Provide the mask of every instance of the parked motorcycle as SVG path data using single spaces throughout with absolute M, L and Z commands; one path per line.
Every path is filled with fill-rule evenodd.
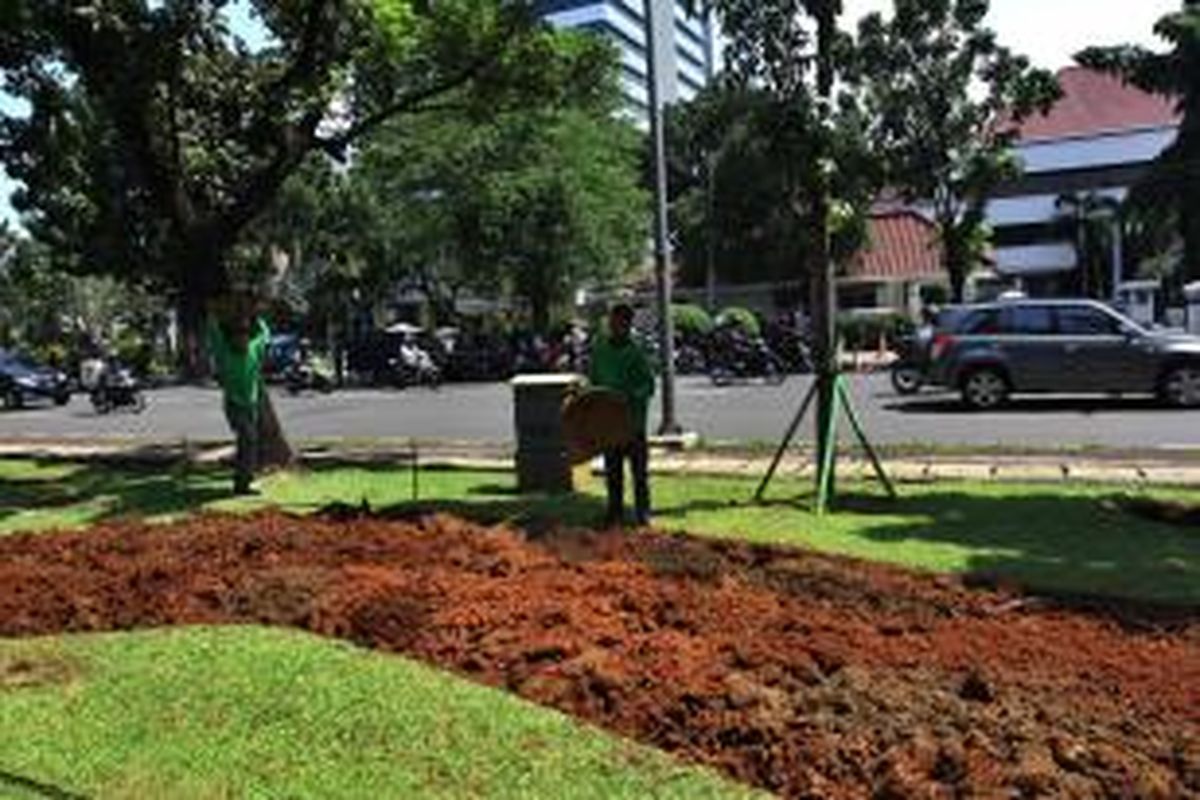
M 324 394 L 332 392 L 335 386 L 335 376 L 332 367 L 327 360 L 313 356 L 302 359 L 297 359 L 291 362 L 284 372 L 285 385 L 289 393 L 294 395 L 307 390 L 317 391 Z
M 90 393 L 90 399 L 93 407 L 97 414 L 105 414 L 119 410 L 125 410 L 135 413 L 140 413 L 146 409 L 146 399 L 139 382 L 128 367 L 114 365 L 108 367 L 98 379 Z
M 748 335 L 737 330 L 730 330 L 715 338 L 708 360 L 709 376 L 715 385 L 724 386 L 738 380 L 761 379 L 772 386 L 786 381 L 787 373 L 783 364 L 762 337 Z

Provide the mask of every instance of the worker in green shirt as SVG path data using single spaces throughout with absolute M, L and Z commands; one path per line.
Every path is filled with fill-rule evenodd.
M 610 311 L 607 336 L 599 336 L 592 347 L 589 371 L 591 385 L 620 393 L 626 401 L 633 435 L 628 444 L 604 452 L 607 495 L 606 526 L 622 525 L 624 514 L 624 461 L 629 461 L 634 483 L 636 524 L 648 525 L 651 505 L 648 477 L 647 414 L 649 402 L 655 391 L 655 375 L 648 356 L 631 336 L 634 311 L 629 304 L 618 304 Z
M 236 439 L 234 493 L 238 495 L 250 494 L 258 459 L 261 405 L 263 389 L 262 368 L 271 334 L 265 322 L 244 308 L 225 314 L 210 315 L 207 334 L 208 350 L 215 364 L 217 378 L 223 391 L 225 415 Z

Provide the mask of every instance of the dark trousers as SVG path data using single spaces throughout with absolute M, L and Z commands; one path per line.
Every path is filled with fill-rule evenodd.
M 624 461 L 629 461 L 634 483 L 635 510 L 637 523 L 641 524 L 648 523 L 651 505 L 648 478 L 648 447 L 645 433 L 638 435 L 631 444 L 604 452 L 604 459 L 608 502 L 606 519 L 609 523 L 616 524 L 622 521 L 624 508 Z
M 259 423 L 257 410 L 247 408 L 231 403 L 226 403 L 225 410 L 227 420 L 235 436 L 236 443 L 234 483 L 235 493 L 249 490 L 257 468 L 259 445 Z

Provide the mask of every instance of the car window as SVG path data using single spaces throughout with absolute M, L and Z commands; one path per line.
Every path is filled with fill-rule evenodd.
M 1000 309 L 991 308 L 978 310 L 969 314 L 963 321 L 960 329 L 962 333 L 970 335 L 978 335 L 997 334 L 1002 332 L 1001 317 Z
M 1058 328 L 1059 332 L 1064 335 L 1081 335 L 1085 336 L 1110 335 L 1117 335 L 1121 333 L 1119 321 L 1114 317 L 1098 309 L 1085 306 L 1062 306 L 1057 308 Z
M 1052 310 L 1045 306 L 1017 306 L 1009 309 L 1009 317 L 1006 327 L 1009 333 L 1024 335 L 1050 335 L 1054 333 L 1054 321 Z

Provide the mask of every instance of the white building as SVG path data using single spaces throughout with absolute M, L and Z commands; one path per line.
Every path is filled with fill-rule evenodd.
M 573 0 L 542 0 L 538 10 L 552 25 L 593 31 L 610 39 L 619 47 L 621 62 L 621 86 L 630 114 L 640 124 L 647 125 L 649 104 L 646 30 L 643 0 L 606 0 L 601 2 Z M 711 79 L 715 70 L 714 28 L 709 15 L 691 15 L 684 0 L 653 0 L 663 44 L 657 61 L 661 98 L 664 103 L 692 99 Z
M 1069 228 L 1063 225 L 1057 200 L 1064 194 L 1085 195 L 1092 192 L 1122 201 L 1150 164 L 1174 140 L 1180 122 L 1172 102 L 1123 83 L 1120 79 L 1080 67 L 1064 68 L 1058 75 L 1064 95 L 1047 114 L 1033 117 L 1022 124 L 1017 152 L 1024 165 L 1024 177 L 1000 189 L 988 207 L 988 219 L 995 232 L 996 271 L 1032 295 L 1060 295 L 1077 291 L 1075 251 Z M 1118 236 L 1113 265 L 1123 261 Z M 1120 271 L 1124 279 L 1130 278 L 1127 267 Z

